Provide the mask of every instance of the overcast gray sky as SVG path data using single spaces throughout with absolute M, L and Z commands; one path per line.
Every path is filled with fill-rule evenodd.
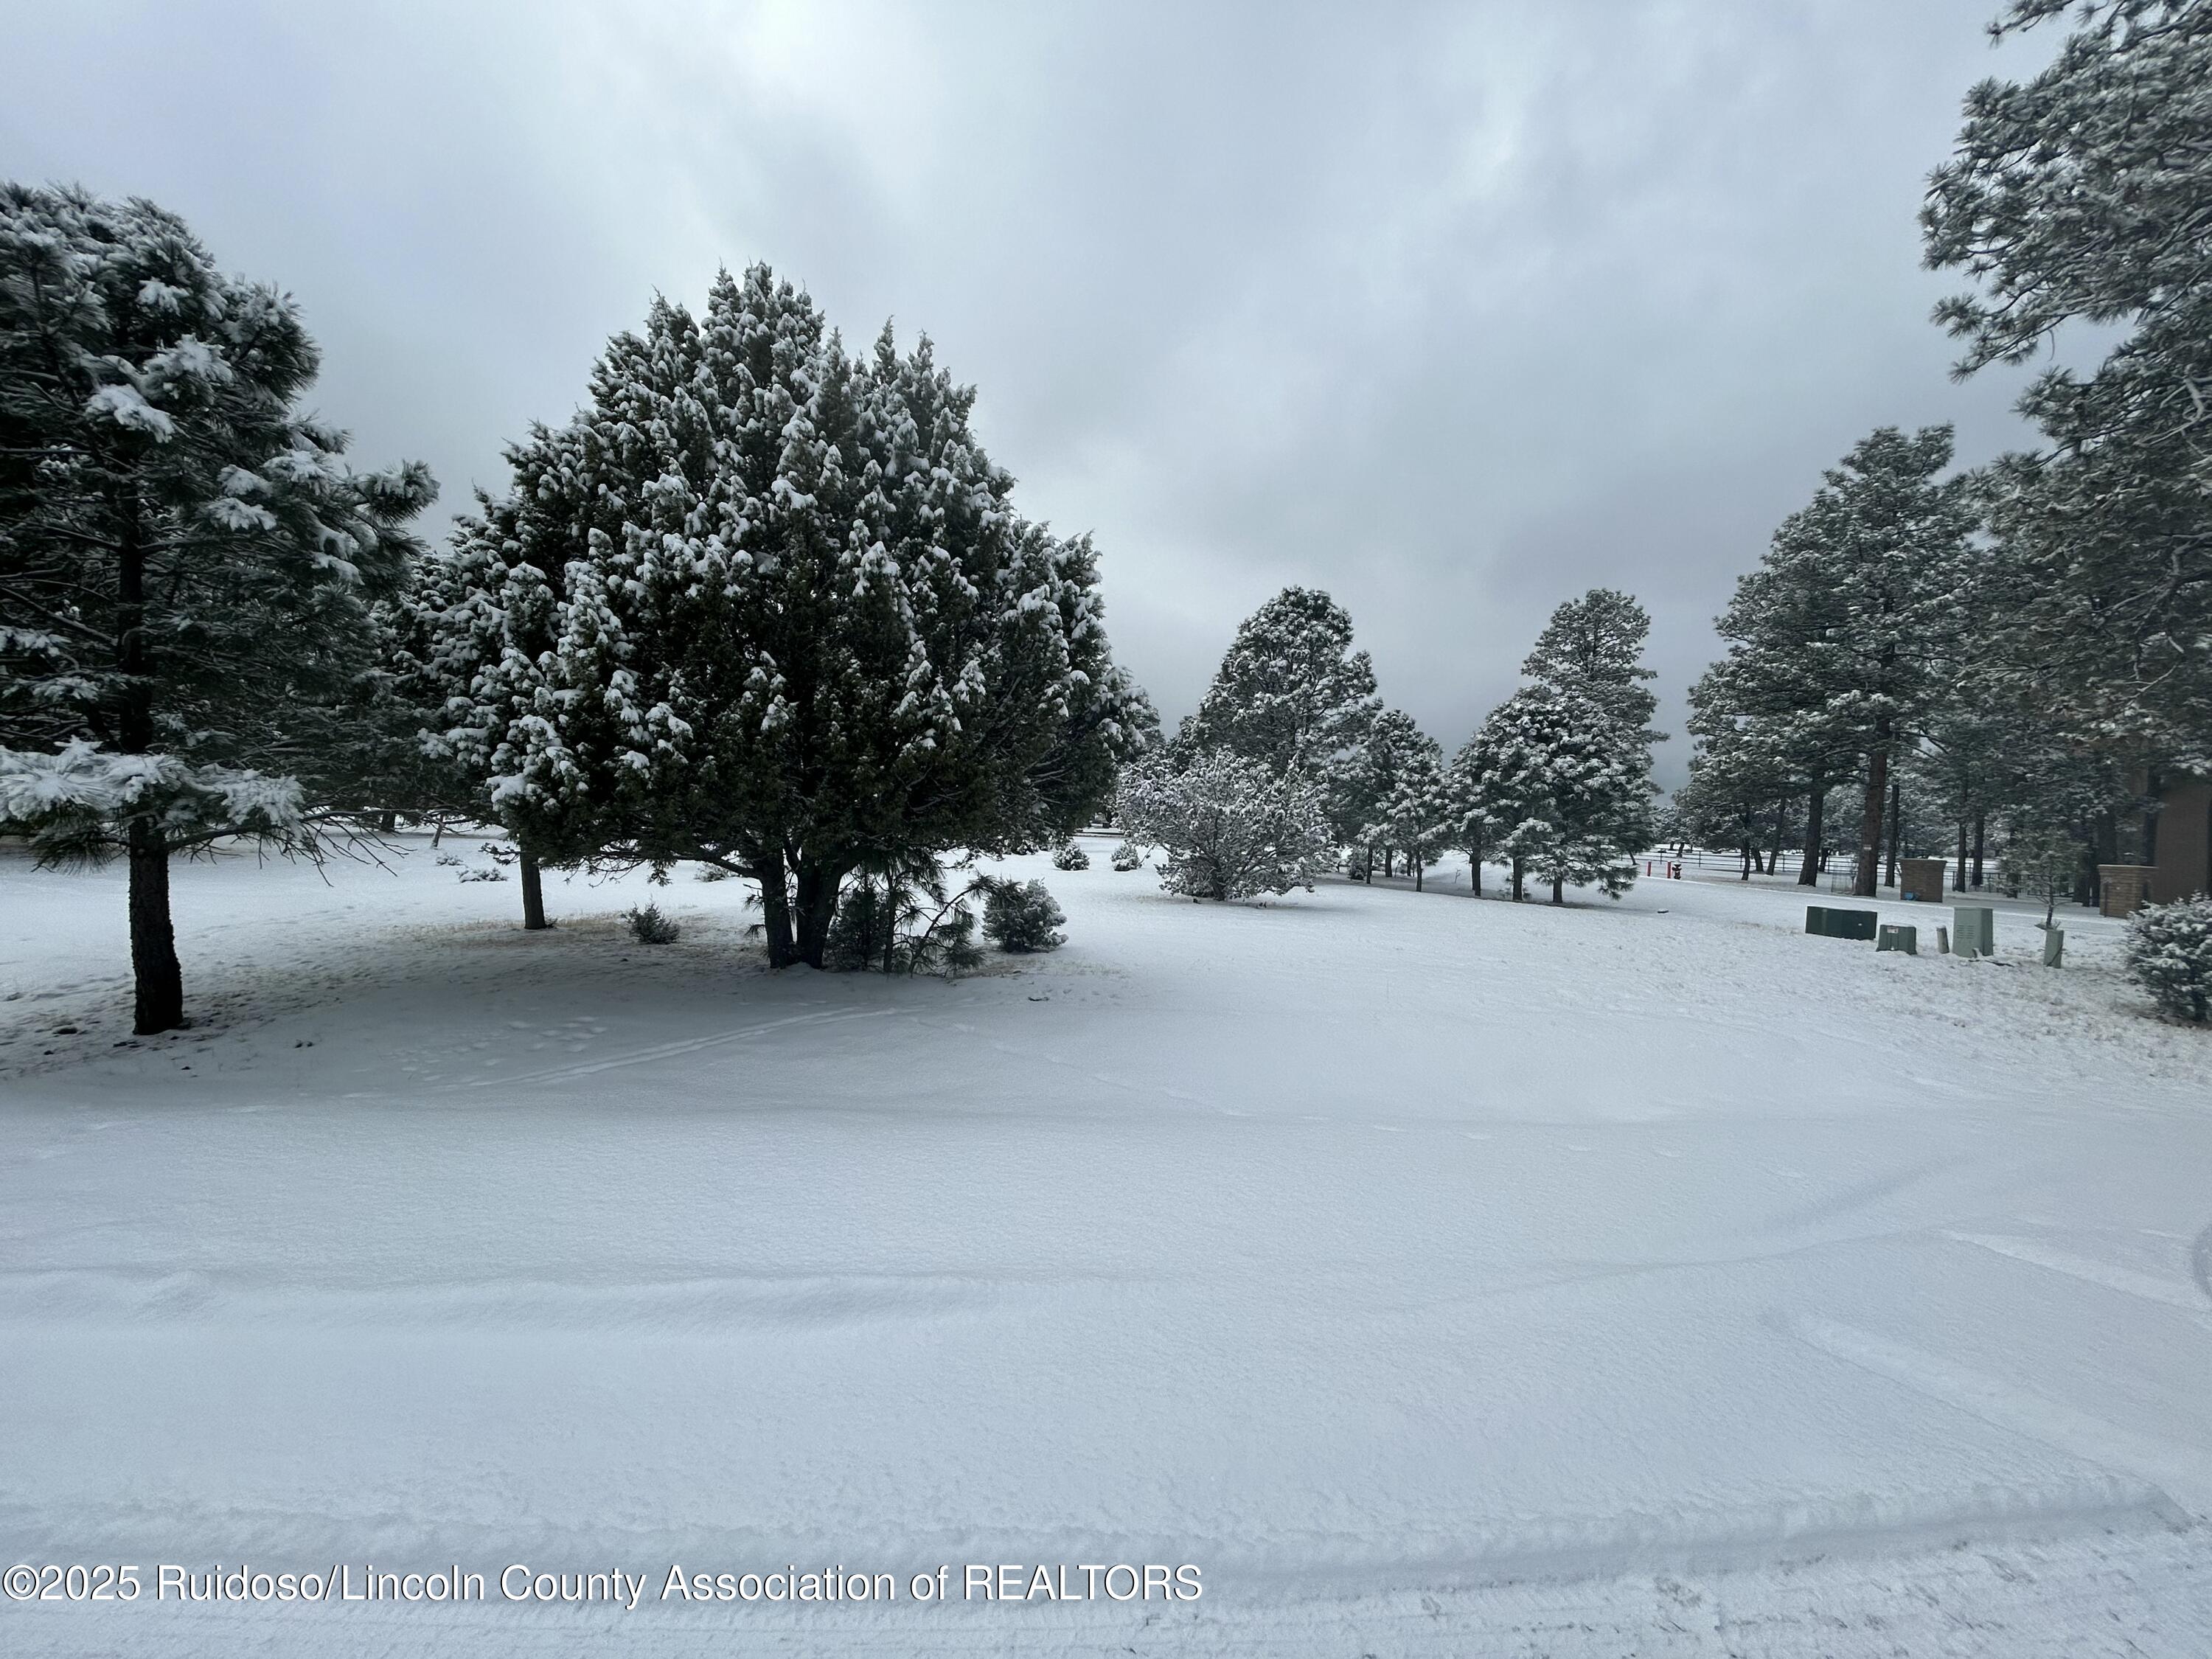
M 1029 514 L 1097 536 L 1114 641 L 1170 721 L 1193 706 L 1240 618 L 1288 582 L 1324 586 L 1350 609 L 1389 696 L 1451 748 L 1516 682 L 1517 663 L 1553 604 L 1595 583 L 1626 587 L 1651 608 L 1665 721 L 1717 647 L 1710 623 L 1776 525 L 1869 428 L 1954 420 L 1968 460 L 2021 442 L 2013 376 L 1954 386 L 1929 306 L 1955 282 L 1919 270 L 1916 209 L 1973 81 L 2047 59 L 2055 31 L 1993 51 L 1982 32 L 1998 0 L 1741 0 L 1415 5 L 268 4 L 0 2 L 0 175 L 149 196 L 185 216 L 227 265 L 292 290 L 326 353 L 318 402 L 368 460 L 426 459 L 453 508 L 506 480 L 499 447 L 532 418 L 566 416 L 606 335 L 639 322 L 654 290 L 696 304 L 717 266 L 764 260 L 806 285 L 850 338 L 926 330 L 956 375 L 979 386 L 978 425 Z M 1662 757 L 1672 782 L 1687 750 L 1679 737 Z

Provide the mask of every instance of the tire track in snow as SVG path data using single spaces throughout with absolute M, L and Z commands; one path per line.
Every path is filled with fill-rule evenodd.
M 2175 1308 L 2212 1324 L 2212 1311 L 2191 1287 L 2117 1265 L 2099 1262 L 2052 1249 L 2033 1240 L 1946 1230 L 1943 1237 L 2009 1258 L 2146 1301 Z M 2204 1239 L 2199 1239 L 2197 1267 L 2201 1275 L 2203 1267 Z
M 1964 1365 L 1882 1336 L 1814 1316 L 1796 1316 L 1784 1322 L 1789 1333 L 1832 1357 L 1895 1382 L 1994 1425 L 2021 1434 L 2097 1466 L 2149 1483 L 2145 1504 L 2170 1510 L 2169 1519 L 2180 1522 L 2185 1510 L 2200 1517 L 2212 1516 L 2212 1455 L 2202 1448 L 2142 1435 Z

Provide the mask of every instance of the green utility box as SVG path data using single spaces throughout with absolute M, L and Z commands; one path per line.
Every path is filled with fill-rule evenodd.
M 1832 907 L 1808 906 L 1806 929 L 1807 933 L 1827 937 L 1862 940 L 1875 939 L 1878 914 L 1871 910 Z
M 1955 905 L 1953 935 L 1954 949 L 1959 955 L 1988 957 L 1994 953 L 1994 907 L 1980 905 Z
M 1885 924 L 1880 927 L 1876 939 L 1877 951 L 1896 951 L 1917 956 L 1917 926 Z

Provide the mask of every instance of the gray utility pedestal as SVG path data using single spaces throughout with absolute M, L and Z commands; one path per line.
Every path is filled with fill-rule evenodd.
M 1953 933 L 1954 949 L 1961 956 L 1990 956 L 1994 951 L 1994 907 L 1983 905 L 1958 905 L 1954 907 L 1954 921 Z
M 2063 964 L 2063 954 L 2065 933 L 2063 928 L 2054 926 L 2046 930 L 2043 952 L 2043 965 L 2051 968 L 2060 968 Z
M 1838 907 L 1808 906 L 1806 929 L 1807 933 L 1828 937 L 1863 940 L 1875 939 L 1877 918 L 1875 911 Z
M 1877 951 L 1899 951 L 1905 954 L 1917 956 L 1917 927 L 1909 925 L 1884 924 L 1880 927 L 1876 940 Z

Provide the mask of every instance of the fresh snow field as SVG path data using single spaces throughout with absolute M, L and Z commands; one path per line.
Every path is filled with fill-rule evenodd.
M 522 934 L 514 881 L 466 883 L 411 836 L 394 866 L 179 865 L 175 902 L 195 1030 L 130 1042 L 122 871 L 63 877 L 0 862 L 0 1561 L 140 1565 L 137 1603 L 0 1602 L 7 1655 L 920 1654 L 2203 1656 L 2212 1635 L 2212 1034 L 2156 1022 L 2117 971 L 2117 924 L 2070 914 L 2067 968 L 2040 969 L 2029 906 L 2004 906 L 1996 964 L 1804 936 L 1801 891 L 1760 883 L 1646 881 L 1620 904 L 1471 902 L 1463 869 L 1413 891 L 1334 882 L 1261 906 L 1192 905 L 1137 874 L 1014 861 L 1061 900 L 1070 943 L 955 982 L 767 972 L 744 934 L 743 883 L 548 880 L 556 932 Z M 156 1565 L 483 1572 L 486 1603 L 156 1603 Z M 966 1563 L 1195 1565 L 1200 1600 L 962 1601 Z M 781 1570 L 896 1572 L 894 1605 L 663 1601 L 665 1572 Z M 496 1585 L 506 1566 L 645 1577 L 638 1607 L 508 1604 Z M 635 946 L 614 915 L 649 895 L 685 926 L 675 946 Z M 903 1586 L 945 1564 L 954 1600 L 917 1607 Z M 1929 934 L 1948 908 L 1884 905 Z

